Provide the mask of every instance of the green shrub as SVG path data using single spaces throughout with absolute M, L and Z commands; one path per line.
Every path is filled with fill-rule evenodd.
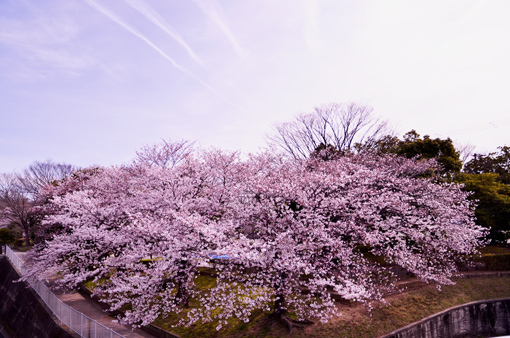
M 1 228 L 0 231 L 0 243 L 1 245 L 8 244 L 12 245 L 15 241 L 15 239 L 16 239 L 14 234 L 13 231 L 7 228 Z

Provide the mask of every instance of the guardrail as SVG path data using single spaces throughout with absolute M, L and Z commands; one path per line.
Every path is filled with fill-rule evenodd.
M 69 306 L 61 301 L 56 295 L 51 292 L 45 284 L 38 280 L 30 281 L 31 286 L 60 321 L 82 337 L 93 338 L 118 338 L 116 337 L 126 338 L 125 337 L 101 324 Z M 10 247 L 5 246 L 5 253 L 12 265 L 23 275 L 27 272 L 27 268 L 23 261 L 12 251 Z

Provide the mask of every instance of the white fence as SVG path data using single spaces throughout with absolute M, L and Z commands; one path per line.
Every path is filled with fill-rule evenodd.
M 33 288 L 60 321 L 82 337 L 93 338 L 102 338 L 125 337 L 110 329 L 72 308 L 61 301 L 49 290 L 47 286 L 40 281 L 31 281 L 30 283 Z M 7 246 L 5 246 L 6 255 L 14 267 L 23 275 L 27 272 L 27 267 L 17 255 Z

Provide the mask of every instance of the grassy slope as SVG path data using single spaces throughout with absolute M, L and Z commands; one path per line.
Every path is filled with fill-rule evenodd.
M 459 279 L 456 285 L 448 286 L 443 286 L 441 291 L 437 290 L 435 286 L 429 285 L 419 289 L 387 297 L 388 305 L 379 304 L 370 312 L 361 304 L 343 305 L 338 305 L 341 316 L 332 320 L 326 324 L 317 323 L 302 330 L 296 330 L 292 333 L 291 337 L 377 337 L 428 316 L 453 306 L 484 299 L 510 297 L 510 277 L 496 277 L 480 278 Z M 158 320 L 155 324 L 184 337 L 288 337 L 287 332 L 282 328 L 276 326 L 271 329 L 264 325 L 264 314 L 260 312 L 253 316 L 252 320 L 247 324 L 232 319 L 229 326 L 217 331 L 215 329 L 217 323 L 208 323 L 187 328 L 177 327 L 172 329 L 171 325 L 176 322 L 176 318 L 172 317 Z
M 389 332 L 456 305 L 484 299 L 510 297 L 510 277 L 491 277 L 489 278 L 472 278 L 458 280 L 456 285 L 450 286 L 443 286 L 441 293 L 433 286 L 427 286 L 423 288 L 388 297 L 387 299 L 390 304 L 385 306 L 380 306 L 372 311 L 371 315 L 359 304 L 352 307 L 341 307 L 342 316 L 325 325 L 316 325 L 300 332 L 296 332 L 295 337 L 376 337 Z
M 510 277 L 477 277 L 473 278 L 458 279 L 456 285 L 448 286 L 443 286 L 440 292 L 434 285 L 427 285 L 421 288 L 386 297 L 389 304 L 376 304 L 375 308 L 370 312 L 361 304 L 342 305 L 338 304 L 338 310 L 342 315 L 325 324 L 317 323 L 302 330 L 296 330 L 292 333 L 291 337 L 360 337 L 364 338 L 377 337 L 451 307 L 478 300 L 487 299 L 510 297 Z M 217 322 L 197 324 L 189 328 L 181 327 L 172 327 L 184 314 L 178 315 L 171 315 L 166 318 L 159 318 L 154 324 L 179 335 L 184 338 L 199 337 L 203 338 L 216 337 L 288 337 L 287 331 L 277 326 L 270 328 L 264 324 L 265 314 L 260 311 L 254 313 L 249 323 L 245 324 L 235 319 L 230 319 L 228 326 L 216 331 Z M 495 264 L 489 260 L 490 265 L 494 265 L 495 270 L 508 270 L 510 250 L 498 248 L 486 248 L 482 251 L 484 257 L 498 256 L 504 260 L 498 259 Z M 200 276 L 195 282 L 199 289 L 208 289 L 215 283 L 214 278 L 206 276 Z M 191 307 L 198 305 L 191 302 Z

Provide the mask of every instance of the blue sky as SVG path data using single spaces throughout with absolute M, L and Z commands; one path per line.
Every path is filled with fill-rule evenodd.
M 196 140 L 202 146 L 254 152 L 266 143 L 264 138 L 275 122 L 289 121 L 298 113 L 311 111 L 314 107 L 325 103 L 357 101 L 372 106 L 375 114 L 389 121 L 399 136 L 411 129 L 436 137 L 450 137 L 459 144 L 474 144 L 477 152 L 493 151 L 500 145 L 509 145 L 510 119 L 510 43 L 510 1 L 432 0 L 423 1 L 261 0 L 165 0 L 1 0 L 0 8 L 0 172 L 20 171 L 33 161 L 51 159 L 80 166 L 128 163 L 142 145 L 156 143 L 163 138 Z

